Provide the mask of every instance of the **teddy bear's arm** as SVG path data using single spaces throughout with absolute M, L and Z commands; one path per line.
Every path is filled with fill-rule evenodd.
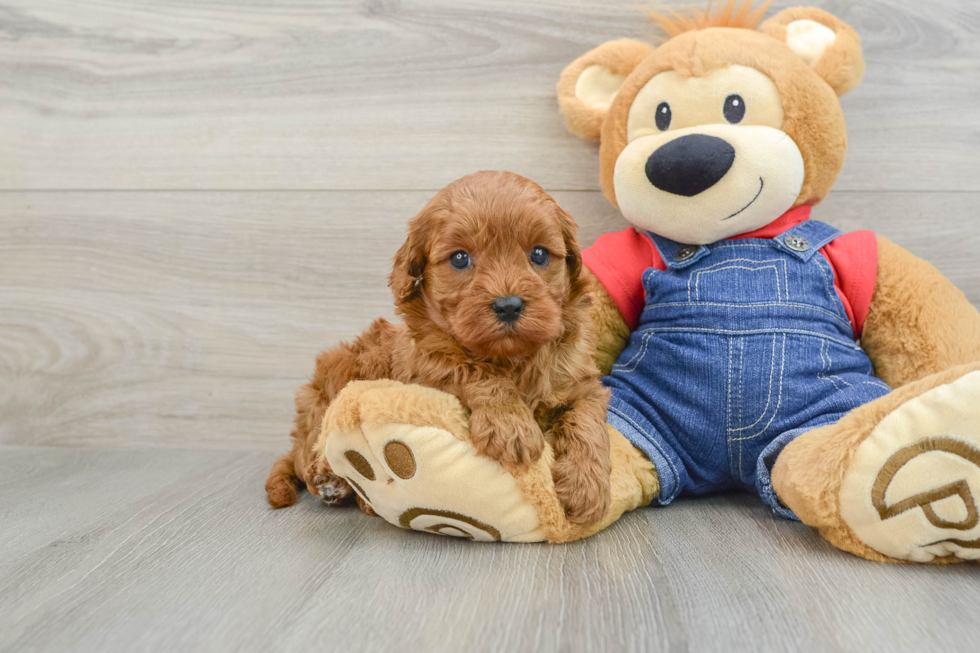
M 894 388 L 923 377 L 957 365 L 980 360 L 980 314 L 963 293 L 930 264 L 884 238 L 878 237 L 878 269 L 874 293 L 863 331 L 861 344 L 873 362 L 876 375 Z
M 630 335 L 630 329 L 612 298 L 598 279 L 587 267 L 583 267 L 582 276 L 586 283 L 591 301 L 590 316 L 596 336 L 596 352 L 595 361 L 603 376 L 609 373 L 613 365 L 628 343 Z

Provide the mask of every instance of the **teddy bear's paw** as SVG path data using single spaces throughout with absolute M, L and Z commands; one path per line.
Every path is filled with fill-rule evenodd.
M 522 494 L 514 477 L 493 460 L 479 456 L 468 438 L 466 412 L 455 397 L 432 389 L 388 381 L 352 383 L 339 394 L 325 418 L 322 442 L 326 458 L 334 473 L 347 481 L 368 506 L 387 521 L 400 527 L 481 541 L 539 541 L 545 539 L 535 508 Z
M 882 419 L 856 449 L 839 490 L 841 517 L 859 539 L 882 554 L 896 559 L 920 562 L 980 559 L 980 515 L 977 502 L 980 498 L 980 372 L 975 371 L 946 384 L 933 388 L 902 404 Z

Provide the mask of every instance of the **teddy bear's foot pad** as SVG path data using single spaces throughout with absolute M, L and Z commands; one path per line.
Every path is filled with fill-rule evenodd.
M 936 387 L 906 402 L 883 418 L 856 449 L 840 489 L 841 516 L 857 537 L 872 548 L 895 559 L 920 562 L 980 559 L 980 514 L 977 502 L 980 498 L 980 372 L 972 372 L 950 383 Z
M 390 523 L 405 528 L 480 541 L 539 541 L 544 539 L 535 509 L 523 496 L 514 477 L 492 460 L 479 456 L 469 442 L 464 411 L 456 398 L 436 390 L 388 382 L 352 382 L 336 399 L 325 419 L 324 453 L 334 473 L 344 478 L 376 513 Z

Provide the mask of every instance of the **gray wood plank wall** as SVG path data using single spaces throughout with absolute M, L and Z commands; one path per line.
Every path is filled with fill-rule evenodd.
M 407 221 L 440 186 L 477 169 L 507 168 L 541 182 L 579 220 L 584 243 L 626 224 L 598 191 L 597 148 L 565 132 L 553 88 L 564 65 L 606 39 L 656 36 L 630 0 L 434 0 L 426 2 L 294 0 L 0 0 L 0 651 L 31 650 L 486 650 L 973 650 L 980 630 L 971 608 L 980 598 L 978 568 L 934 569 L 873 565 L 839 553 L 803 526 L 774 519 L 751 496 L 722 497 L 639 511 L 587 542 L 563 546 L 480 546 L 401 531 L 351 510 L 326 511 L 310 499 L 278 513 L 264 507 L 262 481 L 275 452 L 286 447 L 294 388 L 308 376 L 316 352 L 393 313 L 385 277 Z M 959 0 L 813 1 L 858 29 L 869 67 L 863 85 L 842 99 L 850 133 L 849 157 L 835 190 L 814 215 L 843 229 L 873 229 L 932 261 L 980 306 L 980 232 L 973 204 L 980 196 L 980 4 Z

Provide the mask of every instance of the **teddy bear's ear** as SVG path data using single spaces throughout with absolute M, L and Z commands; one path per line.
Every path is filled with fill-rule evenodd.
M 560 106 L 569 130 L 584 139 L 598 141 L 608 110 L 625 79 L 640 62 L 654 50 L 653 46 L 626 38 L 605 43 L 577 59 L 564 70 L 557 86 Z
M 781 11 L 760 26 L 760 31 L 783 42 L 833 88 L 839 97 L 857 86 L 862 79 L 865 67 L 859 36 L 852 28 L 834 16 L 820 9 L 812 7 L 797 7 Z

